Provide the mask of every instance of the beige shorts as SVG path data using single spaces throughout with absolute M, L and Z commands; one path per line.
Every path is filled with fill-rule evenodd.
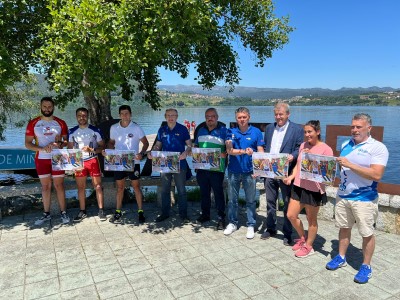
M 337 196 L 336 199 L 335 214 L 335 218 L 336 226 L 340 228 L 352 228 L 355 222 L 357 224 L 358 230 L 362 237 L 368 237 L 373 235 L 374 231 L 374 225 L 376 222 L 378 215 L 378 198 L 372 201 L 358 201 L 342 199 L 341 197 Z

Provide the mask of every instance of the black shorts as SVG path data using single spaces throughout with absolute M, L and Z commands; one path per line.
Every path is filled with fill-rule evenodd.
M 140 179 L 140 164 L 135 164 L 133 172 L 121 171 L 115 171 L 114 174 L 114 180 L 121 180 L 126 178 L 127 177 L 132 180 L 136 180 Z
M 291 195 L 291 199 L 295 200 L 300 201 L 301 204 L 305 204 L 313 206 L 321 206 L 327 203 L 327 198 L 326 193 L 322 194 L 320 192 L 316 192 L 310 191 L 300 187 L 293 185 L 292 188 Z

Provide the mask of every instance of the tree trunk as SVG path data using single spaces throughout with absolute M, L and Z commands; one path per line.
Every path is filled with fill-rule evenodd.
M 111 96 L 109 92 L 102 95 L 98 97 L 92 92 L 84 92 L 84 99 L 87 105 L 88 110 L 90 115 L 90 123 L 98 127 L 102 122 L 112 119 L 111 110 Z

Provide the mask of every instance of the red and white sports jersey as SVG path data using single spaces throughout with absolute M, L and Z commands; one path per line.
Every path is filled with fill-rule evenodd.
M 53 120 L 50 121 L 42 120 L 40 116 L 29 122 L 27 126 L 25 136 L 34 136 L 35 144 L 41 147 L 43 147 L 51 143 L 55 142 L 57 136 L 61 137 L 62 136 L 67 136 L 68 132 L 68 128 L 66 122 L 56 117 L 53 117 Z M 51 159 L 51 154 L 44 151 L 40 151 L 36 154 L 39 159 Z

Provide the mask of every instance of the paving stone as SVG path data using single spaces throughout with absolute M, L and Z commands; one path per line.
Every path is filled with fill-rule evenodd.
M 245 265 L 252 266 L 252 264 L 247 262 L 247 261 L 242 263 L 238 261 L 230 264 L 225 265 L 217 267 L 219 271 L 231 281 L 237 279 L 244 277 L 246 277 L 253 274 Z
M 27 266 L 26 270 L 25 279 L 26 284 L 32 283 L 58 277 L 58 273 L 57 266 L 56 264 L 50 264 L 39 267 L 38 267 L 34 265 Z
M 282 287 L 280 287 L 277 291 L 287 298 L 290 299 L 294 299 L 292 298 L 299 299 L 305 299 L 303 300 L 310 299 L 321 299 L 321 296 L 303 285 L 301 282 L 294 282 Z
M 162 282 L 161 278 L 160 277 L 155 270 L 149 269 L 151 270 L 147 270 L 140 272 L 134 273 L 126 275 L 127 278 L 134 291 L 149 287 Z
M 231 282 L 229 282 L 218 286 L 207 289 L 208 294 L 210 295 L 211 299 L 222 300 L 226 299 L 227 300 L 235 300 L 248 299 L 248 296 L 244 293 L 235 285 Z
M 111 264 L 109 265 L 105 265 L 97 267 L 96 269 L 91 272 L 91 274 L 95 283 L 96 283 L 107 280 L 124 276 L 124 273 L 122 269 L 119 264 Z
M 249 297 L 255 296 L 259 294 L 263 293 L 267 291 L 272 290 L 272 287 L 266 282 L 256 275 L 249 275 L 251 276 L 244 277 L 233 281 L 234 284 Z
M 14 287 L 19 286 L 24 284 L 25 276 L 25 272 L 16 272 L 14 273 L 5 274 L 1 276 L 0 277 L 0 290 L 7 289 Z
M 181 261 L 181 263 L 186 269 L 192 275 L 197 273 L 200 272 L 214 268 L 213 264 L 210 262 L 205 258 L 201 256 L 200 256 L 186 260 Z
M 193 276 L 202 287 L 206 290 L 207 290 L 212 287 L 218 286 L 227 282 L 228 282 L 228 280 L 226 276 L 217 269 L 211 269 L 204 271 L 193 275 Z
M 159 283 L 149 287 L 137 290 L 135 290 L 135 293 L 138 299 L 167 300 L 172 299 L 170 300 L 175 299 L 174 297 L 167 287 L 164 283 Z
M 202 290 L 203 291 L 196 292 L 190 295 L 184 296 L 177 299 L 181 300 L 209 300 L 213 299 L 206 291 Z
M 19 285 L 21 286 L 17 286 L 9 288 L 4 288 L 0 289 L 0 299 L 8 299 L 19 300 L 24 298 L 24 285 Z
M 189 273 L 180 262 L 177 262 L 172 264 L 161 266 L 155 267 L 154 269 L 159 275 L 163 281 L 168 280 L 170 280 L 182 277 L 189 275 Z
M 109 280 L 107 280 L 102 282 L 96 283 L 96 286 L 100 299 L 107 299 L 129 293 L 133 292 L 132 288 L 129 282 L 125 276 L 120 277 Z
M 83 271 L 81 272 L 80 272 L 59 277 L 61 289 L 61 291 L 66 291 L 86 286 L 93 284 L 93 279 L 90 271 Z
M 228 264 L 235 262 L 236 260 L 235 258 L 229 255 L 227 255 L 226 251 L 223 250 L 218 252 L 213 253 L 209 253 L 205 255 L 204 256 L 216 267 Z
M 185 276 L 187 277 L 182 277 L 174 280 L 170 280 L 165 282 L 166 285 L 174 296 L 174 297 L 178 298 L 193 294 L 197 292 L 202 291 L 203 289 L 196 279 L 194 277 L 190 276 Z
M 91 285 L 83 287 L 66 291 L 61 293 L 61 298 L 67 300 L 65 299 L 74 300 L 84 299 L 87 300 L 98 300 L 99 298 L 95 285 Z
M 25 285 L 24 298 L 25 299 L 36 299 L 42 297 L 44 297 L 50 295 L 58 294 L 60 289 L 60 287 L 58 278 L 53 278 L 51 279 L 50 279 Z
M 131 273 L 139 272 L 153 268 L 152 267 L 152 266 L 145 257 L 141 257 L 137 258 L 133 258 L 128 260 L 120 261 L 119 262 L 124 273 L 127 274 L 133 274 Z

